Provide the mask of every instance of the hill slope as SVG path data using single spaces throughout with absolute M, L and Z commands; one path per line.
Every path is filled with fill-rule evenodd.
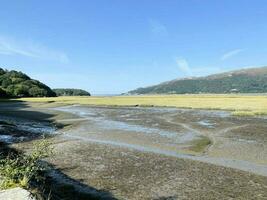
M 36 80 L 31 79 L 30 77 L 25 74 L 24 73 L 12 70 L 10 71 L 0 68 L 0 97 L 52 97 L 56 96 L 55 92 L 52 91 L 49 87 L 42 83 Z
M 60 88 L 56 89 L 53 89 L 53 90 L 56 94 L 58 96 L 90 96 L 90 93 L 84 90 L 80 89 L 64 88 Z
M 223 73 L 217 74 L 212 75 L 204 77 L 197 77 L 181 79 L 178 79 L 152 86 L 143 88 L 139 88 L 135 90 L 129 92 L 129 94 L 184 94 L 188 93 L 192 94 L 203 93 L 229 93 L 233 92 L 240 93 L 267 93 L 267 67 L 262 67 L 260 68 L 255 68 L 245 69 Z

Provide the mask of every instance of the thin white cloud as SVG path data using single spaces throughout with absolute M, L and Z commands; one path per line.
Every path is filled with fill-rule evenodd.
M 166 26 L 160 22 L 156 20 L 149 20 L 150 29 L 153 34 L 159 36 L 167 36 L 169 33 Z
M 177 58 L 176 59 L 176 63 L 178 66 L 179 70 L 183 72 L 184 74 L 188 76 L 192 76 L 193 75 L 192 70 L 189 65 L 186 59 L 182 58 L 183 57 L 179 57 Z
M 55 61 L 63 63 L 68 63 L 69 59 L 67 55 L 63 52 L 54 50 L 46 47 L 42 45 L 35 43 L 31 41 L 20 41 L 13 39 L 9 37 L 0 36 L 0 54 L 5 55 L 17 55 L 34 58 L 40 59 L 47 60 Z
M 219 67 L 191 67 L 186 59 L 182 57 L 179 57 L 175 58 L 176 63 L 180 71 L 184 73 L 182 74 L 185 76 L 193 77 L 192 76 L 200 77 L 198 76 L 204 76 L 216 73 L 218 73 L 222 72 L 222 69 Z
M 228 52 L 226 52 L 226 53 L 222 55 L 221 60 L 223 61 L 228 59 L 244 51 L 246 49 L 234 49 L 236 50 L 232 50 Z

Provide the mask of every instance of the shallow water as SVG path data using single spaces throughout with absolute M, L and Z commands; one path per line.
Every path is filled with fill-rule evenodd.
M 14 137 L 9 135 L 0 135 L 0 141 L 3 142 L 8 143 L 12 143 L 14 141 Z
M 14 117 L 0 116 L 0 121 L 5 121 L 11 123 L 11 124 L 16 126 L 18 129 L 31 132 L 34 133 L 40 133 L 53 134 L 56 128 L 50 125 L 52 124 L 44 122 L 39 122 L 31 120 Z
M 69 107 L 57 108 L 55 109 L 61 111 L 70 112 L 77 115 L 83 119 L 79 120 L 87 120 L 91 122 L 94 122 L 94 126 L 100 129 L 110 131 L 115 130 L 121 131 L 127 134 L 134 132 L 139 133 L 146 135 L 164 137 L 175 140 L 176 142 L 183 143 L 187 143 L 199 139 L 200 135 L 196 131 L 188 129 L 182 132 L 168 130 L 168 129 L 157 128 L 158 123 L 153 123 L 153 120 L 150 121 L 150 126 L 138 123 L 138 119 L 135 119 L 138 114 L 145 112 L 150 112 L 154 115 L 155 114 L 160 115 L 161 112 L 168 112 L 173 113 L 177 112 L 177 109 L 173 108 L 164 109 L 160 108 L 158 109 L 154 108 L 150 109 L 149 108 L 145 110 L 140 108 L 134 109 L 125 110 L 105 108 L 96 108 L 73 106 L 67 106 Z M 108 113 L 112 111 L 112 114 Z M 127 112 L 127 114 L 124 113 Z
M 174 157 L 190 159 L 214 164 L 243 170 L 256 173 L 262 175 L 267 176 L 267 166 L 244 160 L 229 156 L 225 156 L 216 157 L 207 155 L 192 155 L 184 154 L 182 150 L 190 146 L 192 142 L 200 139 L 201 137 L 209 135 L 214 139 L 215 135 L 219 133 L 224 134 L 229 132 L 237 126 L 242 126 L 242 124 L 251 123 L 251 119 L 245 119 L 233 118 L 228 111 L 211 111 L 169 108 L 120 108 L 98 107 L 68 106 L 55 109 L 58 110 L 71 113 L 77 115 L 78 119 L 65 119 L 71 121 L 81 120 L 81 123 L 77 129 L 67 131 L 63 136 L 67 138 L 80 140 L 86 142 L 90 142 L 123 147 L 133 149 L 140 151 L 156 153 Z M 249 141 L 241 138 L 233 139 L 239 142 L 235 144 L 253 144 L 253 140 Z M 247 154 L 240 149 L 239 155 Z M 231 128 L 228 126 L 234 126 Z
M 20 142 L 31 138 L 35 135 L 37 137 L 41 135 L 50 134 L 54 134 L 56 130 L 50 123 L 42 122 L 20 118 L 14 117 L 4 116 L 0 115 L 0 121 L 8 122 L 10 124 L 6 125 L 0 125 L 0 141 L 11 144 L 12 143 Z M 19 136 L 22 134 L 24 136 Z
M 214 125 L 216 124 L 209 122 L 211 121 L 205 120 L 201 120 L 203 121 L 200 121 L 197 123 L 203 126 L 209 127 L 210 128 L 214 128 Z

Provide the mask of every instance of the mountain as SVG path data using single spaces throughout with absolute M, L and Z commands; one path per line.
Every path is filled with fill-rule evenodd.
M 10 71 L 0 68 L 0 97 L 52 97 L 56 96 L 56 93 L 52 91 L 49 87 L 42 83 L 36 80 L 31 79 L 30 77 L 25 74 L 24 73 L 13 70 Z
M 56 94 L 58 96 L 90 96 L 90 93 L 84 90 L 80 89 L 64 88 L 61 88 L 57 89 L 53 89 L 53 90 Z
M 177 79 L 149 87 L 139 88 L 135 90 L 128 92 L 128 94 L 187 94 L 210 93 L 267 93 L 267 67 L 262 67 L 260 68 L 254 68 L 244 69 L 217 74 L 207 76 L 203 77 L 193 77 L 181 79 Z

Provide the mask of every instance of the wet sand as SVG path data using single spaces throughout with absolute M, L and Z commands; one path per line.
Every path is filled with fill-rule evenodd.
M 72 125 L 57 131 L 57 136 L 52 139 L 54 143 L 56 152 L 55 158 L 50 161 L 69 176 L 86 184 L 96 188 L 110 191 L 117 199 L 263 199 L 267 198 L 267 140 L 267 119 L 261 118 L 240 118 L 231 116 L 228 112 L 218 111 L 193 110 L 170 108 L 141 108 L 69 106 L 55 108 L 39 107 L 33 105 L 27 109 L 57 114 L 55 120 L 59 123 Z M 20 146 L 27 146 L 27 142 Z

